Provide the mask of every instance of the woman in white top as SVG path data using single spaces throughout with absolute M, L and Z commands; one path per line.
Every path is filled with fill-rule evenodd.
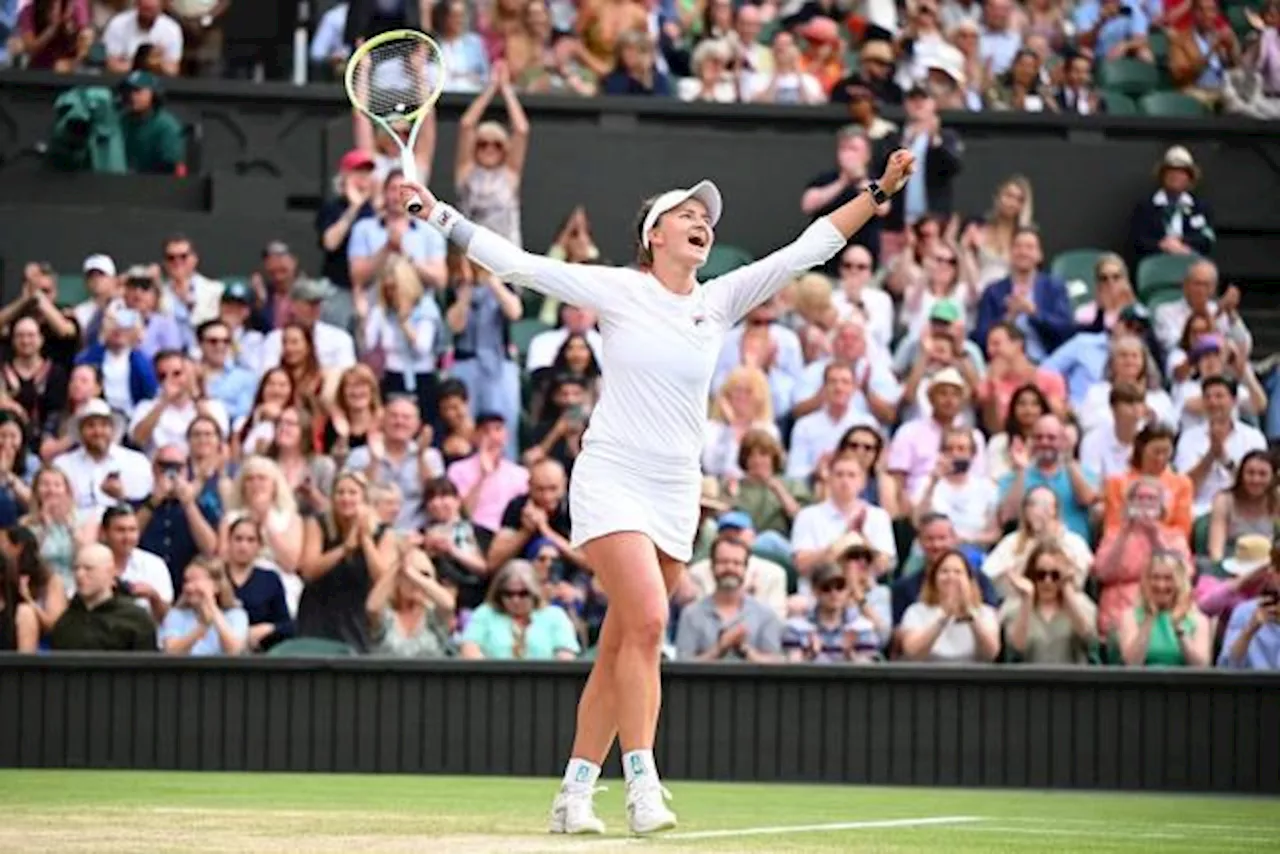
M 407 394 L 415 397 L 420 412 L 428 415 L 435 412 L 435 391 L 437 384 L 436 344 L 440 336 L 443 318 L 433 295 L 425 293 L 422 282 L 410 260 L 399 254 L 388 258 L 381 272 L 375 305 L 365 310 L 363 293 L 355 297 L 357 318 L 364 317 L 363 353 L 382 353 L 383 371 L 380 387 L 384 399 L 396 394 Z
M 1205 425 L 1206 419 L 1202 388 L 1203 380 L 1208 377 L 1225 376 L 1235 378 L 1237 385 L 1236 416 L 1252 416 L 1267 411 L 1268 397 L 1247 359 L 1240 356 L 1237 345 L 1217 334 L 1203 335 L 1193 344 L 1187 355 L 1187 362 L 1192 368 L 1187 378 L 1173 385 L 1172 406 L 1178 422 L 1168 422 L 1183 432 Z
M 1128 383 L 1144 389 L 1149 421 L 1174 425 L 1174 406 L 1169 396 L 1158 384 L 1158 376 L 1152 371 L 1147 348 L 1140 338 L 1124 335 L 1113 339 L 1105 372 L 1106 379 L 1090 386 L 1082 402 L 1076 409 L 1082 434 L 1097 428 L 1109 425 L 1113 420 L 1109 397 L 1114 383 Z
M 644 206 L 640 222 L 638 268 L 568 265 L 522 251 L 438 201 L 421 185 L 405 187 L 424 201 L 424 217 L 477 263 L 505 280 L 596 311 L 604 342 L 602 373 L 607 379 L 576 464 L 570 490 L 573 546 L 582 551 L 612 603 L 601 631 L 597 657 L 579 705 L 576 744 L 550 818 L 552 832 L 601 833 L 604 825 L 594 814 L 593 795 L 601 765 L 616 735 L 622 748 L 630 830 L 645 833 L 674 827 L 676 818 L 665 804 L 652 753 L 660 704 L 659 660 L 669 612 L 668 592 L 685 572 L 697 530 L 701 492 L 700 462 L 711 379 L 727 332 L 751 310 L 776 294 L 799 272 L 826 262 L 901 188 L 915 167 L 910 151 L 891 154 L 882 182 L 809 226 L 796 241 L 761 260 L 699 286 L 695 273 L 707 260 L 723 205 L 717 187 L 708 181 L 660 195 Z
M 1009 255 L 1013 239 L 1018 230 L 1034 225 L 1033 191 L 1029 180 L 1020 174 L 1007 179 L 996 191 L 991 209 L 984 223 L 971 223 L 963 231 L 960 240 L 962 251 L 961 261 L 972 274 L 980 289 L 1009 275 Z
M 740 99 L 737 76 L 726 71 L 734 56 L 733 48 L 728 41 L 717 38 L 703 40 L 694 50 L 691 59 L 691 68 L 693 76 L 680 79 L 677 84 L 677 96 L 683 101 L 734 103 Z
M 750 430 L 762 430 L 776 440 L 780 438 L 778 429 L 773 419 L 771 398 L 766 376 L 756 368 L 740 366 L 730 373 L 712 405 L 711 416 L 706 425 L 706 439 L 702 454 L 703 474 L 716 477 L 742 478 L 743 473 L 738 464 L 739 449 L 742 438 Z
M 1000 628 L 995 610 L 982 601 L 981 590 L 971 574 L 965 557 L 959 551 L 947 551 L 929 566 L 918 599 L 904 613 L 900 627 L 901 647 L 904 660 L 954 663 L 994 661 L 1000 650 Z

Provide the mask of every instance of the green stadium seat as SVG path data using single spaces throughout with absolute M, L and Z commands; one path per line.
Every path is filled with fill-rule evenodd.
M 1100 87 L 1115 90 L 1132 97 L 1138 97 L 1154 90 L 1157 86 L 1158 74 L 1154 65 L 1135 59 L 1124 58 L 1103 62 L 1098 70 L 1098 83 Z
M 1249 5 L 1230 5 L 1226 10 L 1226 14 L 1229 22 L 1234 32 L 1238 37 L 1242 38 L 1253 29 L 1246 16 L 1246 11 Z
M 1157 30 L 1153 29 L 1147 34 L 1148 44 L 1152 51 L 1155 57 L 1157 65 L 1162 67 L 1166 65 L 1169 51 L 1169 39 L 1167 34 L 1162 30 Z
M 1199 100 L 1178 92 L 1163 91 L 1149 93 L 1139 99 L 1139 106 L 1142 114 L 1150 116 L 1198 118 L 1210 115 L 1209 108 Z
M 1105 254 L 1102 250 L 1084 248 L 1063 252 L 1056 256 L 1051 265 L 1051 273 L 1065 282 L 1074 306 L 1078 307 L 1092 300 L 1095 294 L 1095 283 L 1094 268 L 1099 257 Z
M 1138 104 L 1133 99 L 1123 92 L 1115 89 L 1100 89 L 1099 93 L 1108 115 L 1117 116 L 1131 116 L 1139 114 Z
M 742 248 L 726 244 L 715 244 L 710 251 L 707 262 L 698 272 L 698 280 L 704 282 L 730 272 L 755 260 L 751 254 Z
M 544 301 L 544 296 L 539 292 L 530 288 L 516 288 L 519 292 L 523 308 L 523 317 L 528 318 L 535 318 L 539 317 Z
M 89 294 L 82 274 L 58 274 L 57 279 L 57 304 L 62 307 L 73 307 L 89 299 Z
M 511 325 L 511 339 L 519 354 L 519 364 L 523 366 L 530 341 L 537 335 L 551 328 L 540 320 L 536 318 L 525 317 Z
M 1192 554 L 1199 557 L 1208 557 L 1208 540 L 1210 527 L 1211 515 L 1207 513 L 1194 519 L 1192 535 Z
M 1148 302 L 1148 294 L 1170 289 L 1180 290 L 1187 270 L 1200 257 L 1195 255 L 1183 255 L 1161 254 L 1146 257 L 1139 264 L 1137 270 L 1137 295 L 1144 303 Z

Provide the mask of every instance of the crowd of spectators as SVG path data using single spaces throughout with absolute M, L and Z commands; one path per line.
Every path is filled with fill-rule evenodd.
M 619 94 L 678 98 L 687 101 L 817 104 L 870 98 L 896 106 L 916 86 L 927 87 L 946 109 L 1032 112 L 1193 114 L 1201 108 L 1171 94 L 1180 93 L 1207 107 L 1273 119 L 1280 114 L 1280 7 L 1275 0 L 1170 0 L 916 0 L 851 3 L 817 0 L 747 2 L 653 0 L 494 0 L 486 2 L 395 0 L 355 0 L 317 7 L 306 57 L 315 78 L 335 80 L 354 45 L 382 30 L 408 26 L 431 32 L 444 49 L 448 92 L 481 92 L 502 63 L 519 91 L 580 95 Z M 158 75 L 289 76 L 295 21 L 270 2 L 251 9 L 247 0 L 0 0 L 0 63 L 55 71 L 143 69 Z
M 1268 373 L 1240 311 L 1240 288 L 1218 282 L 1213 214 L 1195 194 L 1201 170 L 1185 147 L 1172 146 L 1155 166 L 1151 196 L 1134 201 L 1131 231 L 1067 282 L 1043 254 L 1030 181 L 1014 174 L 994 189 L 988 215 L 967 222 L 953 212 L 952 184 L 965 162 L 960 138 L 943 124 L 932 88 L 907 86 L 901 128 L 880 118 L 868 99 L 834 141 L 835 164 L 797 192 L 799 209 L 816 218 L 861 191 L 889 149 L 918 148 L 919 174 L 825 269 L 806 272 L 727 335 L 708 402 L 701 529 L 692 565 L 673 591 L 668 653 L 680 660 L 871 662 L 883 660 L 1280 667 L 1279 477 L 1267 439 L 1278 440 L 1274 360 Z M 450 252 L 439 234 L 402 212 L 397 147 L 357 115 L 354 148 L 338 161 L 334 194 L 315 215 L 323 262 L 313 278 L 283 241 L 265 240 L 259 270 L 246 280 L 207 277 L 197 244 L 179 233 L 157 240 L 158 257 L 117 264 L 109 244 L 83 261 L 77 299 L 48 263 L 27 263 L 17 298 L 0 308 L 0 649 L 162 650 L 173 655 L 329 652 L 528 659 L 590 656 L 609 603 L 571 539 L 566 490 L 603 382 L 592 313 L 518 290 Z M 477 49 L 479 92 L 461 120 L 451 179 L 462 212 L 520 244 L 520 191 L 531 126 L 520 105 L 514 67 Z M 586 209 L 570 211 L 547 254 L 568 263 L 602 262 Z M 1172 290 L 1143 290 L 1126 260 L 1178 270 Z M 435 159 L 436 127 L 429 122 L 414 153 L 425 175 Z M 485 120 L 502 103 L 508 123 Z

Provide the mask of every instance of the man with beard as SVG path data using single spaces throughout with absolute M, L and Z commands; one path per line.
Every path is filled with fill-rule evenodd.
M 716 582 L 715 592 L 694 603 L 681 613 L 676 634 L 677 656 L 679 660 L 716 661 L 748 661 L 754 663 L 779 662 L 783 660 L 781 638 L 783 625 L 777 615 L 768 607 L 745 592 L 744 581 L 750 552 L 745 544 L 731 535 L 723 535 L 717 538 L 711 549 L 712 571 Z

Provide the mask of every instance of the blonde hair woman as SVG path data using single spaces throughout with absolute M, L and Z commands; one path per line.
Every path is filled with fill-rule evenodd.
M 66 590 L 74 590 L 73 562 L 78 544 L 93 541 L 96 537 L 96 523 L 87 523 L 85 531 L 79 531 L 74 501 L 74 491 L 68 475 L 57 467 L 45 465 L 36 472 L 31 485 L 31 500 L 28 514 L 18 521 L 35 535 L 39 543 L 39 557 L 61 579 Z
M 1026 573 L 1011 580 L 1018 597 L 1005 600 L 1003 620 L 1010 648 L 1027 664 L 1087 664 L 1091 645 L 1097 640 L 1095 606 L 1077 585 L 1077 574 L 1071 559 L 1057 541 L 1041 541 L 1033 550 L 1027 562 Z
M 370 434 L 380 431 L 382 415 L 382 401 L 378 380 L 368 365 L 358 364 L 345 370 L 340 377 L 323 431 L 320 448 L 328 450 L 338 462 L 346 459 L 351 449 L 366 445 Z
M 356 299 L 357 322 L 363 321 L 363 352 L 368 355 L 380 352 L 383 372 L 380 390 L 384 397 L 394 394 L 408 394 L 415 398 L 422 414 L 434 413 L 438 364 L 436 355 L 442 332 L 443 318 L 434 297 L 425 293 L 421 278 L 410 259 L 399 254 L 389 256 L 379 272 L 376 303 L 370 309 L 362 295 Z
M 312 435 L 312 419 L 306 409 L 300 406 L 288 406 L 281 411 L 274 424 L 274 437 L 267 450 L 267 456 L 276 462 L 294 496 L 299 512 L 312 514 L 327 512 L 336 469 L 335 462 L 331 457 L 316 452 L 308 439 Z
M 751 430 L 761 431 L 778 441 L 780 433 L 773 419 L 771 398 L 767 378 L 759 369 L 742 366 L 735 369 L 729 374 L 712 404 L 710 417 L 706 423 L 702 463 L 704 473 L 710 476 L 737 479 L 744 475 L 738 461 L 740 445 L 744 436 Z
M 1122 613 L 1117 630 L 1117 644 L 1121 660 L 1128 666 L 1207 666 L 1210 661 L 1212 638 L 1207 617 L 1199 610 L 1192 599 L 1189 563 L 1182 556 L 1168 553 L 1157 553 L 1147 565 L 1141 580 L 1141 592 L 1137 606 Z
M 462 635 L 460 652 L 463 659 L 532 660 L 572 660 L 581 652 L 578 636 L 571 620 L 560 607 L 546 603 L 534 567 L 526 560 L 511 560 L 493 578 L 484 604 L 472 614 Z
M 298 572 L 305 583 L 297 614 L 297 636 L 323 638 L 344 643 L 359 652 L 368 652 L 372 646 L 365 604 L 373 586 L 394 568 L 397 541 L 378 520 L 369 499 L 369 485 L 362 474 L 343 471 L 335 480 L 328 513 L 319 518 L 311 517 L 305 520 L 305 542 Z
M 1062 520 L 1057 495 L 1048 486 L 1037 486 L 1027 491 L 1023 497 L 1017 530 L 1004 536 L 983 562 L 982 568 L 1004 599 L 1017 594 L 1018 579 L 1025 575 L 1025 569 L 1035 548 L 1044 541 L 1057 543 L 1067 558 L 1073 570 L 1073 583 L 1078 587 L 1082 586 L 1093 563 L 1094 556 L 1087 542 L 1077 534 L 1067 528 Z
M 456 148 L 455 177 L 460 210 L 472 220 L 489 228 L 518 246 L 522 245 L 520 191 L 530 132 L 530 124 L 515 92 L 506 62 L 495 62 L 488 86 L 480 92 L 461 117 Z M 500 93 L 511 127 L 510 131 L 498 122 L 481 120 L 493 99 Z
M 900 627 L 903 659 L 914 661 L 974 662 L 991 662 L 1000 652 L 1000 632 L 996 612 L 982 601 L 980 587 L 971 576 L 967 560 L 960 552 L 952 550 L 944 553 L 928 567 L 918 600 L 909 607 L 903 615 Z
M 820 273 L 806 273 L 796 279 L 789 289 L 791 297 L 792 309 L 802 322 L 799 332 L 806 363 L 831 356 L 831 337 L 839 320 L 839 315 L 833 300 L 834 286 L 830 278 Z
M 375 583 L 366 600 L 365 607 L 376 644 L 373 653 L 404 658 L 441 658 L 452 654 L 449 640 L 450 626 L 456 602 L 456 593 L 439 583 L 434 566 L 425 553 L 418 549 L 400 548 L 398 552 L 394 567 Z
M 296 610 L 301 589 L 301 582 L 297 575 L 303 548 L 303 527 L 293 492 L 278 465 L 271 459 L 261 456 L 250 456 L 244 461 L 231 489 L 227 507 L 219 528 L 220 553 L 226 554 L 230 525 L 240 518 L 250 518 L 258 524 L 263 538 L 263 547 L 260 563 L 281 572 L 292 614 Z
M 214 655 L 237 655 L 244 652 L 248 643 L 249 627 L 248 616 L 237 600 L 231 582 L 221 561 L 197 557 L 184 570 L 182 591 L 176 603 L 166 616 L 157 634 L 161 649 L 168 654 L 201 656 Z
M 1108 251 L 1097 258 L 1094 268 L 1094 288 L 1095 298 L 1079 306 L 1075 313 L 1075 321 L 1081 326 L 1089 327 L 1091 331 L 1108 331 L 1115 325 L 1122 309 L 1136 301 L 1127 265 L 1120 255 Z
M 991 207 L 983 224 L 972 223 L 963 230 L 960 242 L 966 261 L 971 267 L 980 290 L 1009 275 L 1009 259 L 1013 239 L 1018 230 L 1034 225 L 1034 205 L 1032 184 L 1023 175 L 1013 175 L 1001 183 L 994 194 Z
M 1149 423 L 1155 422 L 1174 425 L 1175 420 L 1173 403 L 1168 393 L 1160 387 L 1158 371 L 1154 371 L 1145 342 L 1135 336 L 1124 335 L 1111 339 L 1110 352 L 1104 373 L 1105 379 L 1090 386 L 1082 402 L 1076 409 L 1083 434 L 1112 422 L 1110 399 L 1112 387 L 1118 383 L 1128 383 L 1144 390 Z

